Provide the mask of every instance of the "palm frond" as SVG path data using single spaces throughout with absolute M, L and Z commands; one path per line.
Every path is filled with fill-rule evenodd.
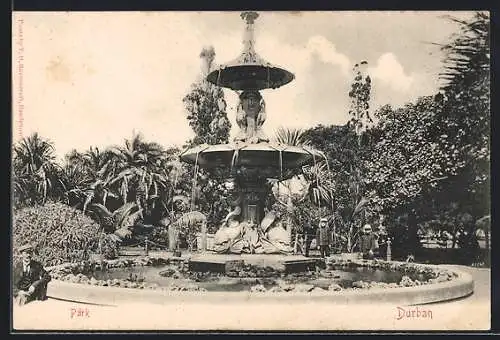
M 276 131 L 274 139 L 277 143 L 293 146 L 300 146 L 304 144 L 305 140 L 303 135 L 304 131 L 301 129 L 287 128 L 281 127 Z
M 132 211 L 133 209 L 137 209 L 137 205 L 134 203 L 130 203 L 130 202 L 125 204 L 113 212 L 114 221 L 115 229 L 118 229 L 124 225 L 128 218 L 132 215 Z M 142 208 L 138 210 L 142 212 Z
M 113 215 L 105 206 L 99 203 L 94 203 L 90 205 L 90 209 L 99 215 L 99 217 L 112 217 Z

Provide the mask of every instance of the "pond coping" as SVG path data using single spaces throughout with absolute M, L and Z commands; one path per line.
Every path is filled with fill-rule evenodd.
M 388 304 L 395 304 L 402 306 L 426 304 L 452 300 L 468 296 L 474 292 L 474 282 L 471 275 L 459 270 L 446 268 L 438 265 L 433 265 L 392 261 L 349 260 L 341 260 L 342 263 L 351 263 L 357 266 L 367 266 L 378 262 L 398 266 L 405 266 L 431 269 L 436 272 L 454 273 L 454 277 L 450 281 L 430 283 L 418 286 L 385 288 L 378 287 L 363 289 L 346 289 L 341 291 L 277 292 L 252 292 L 248 291 L 234 292 L 178 291 L 155 289 L 145 289 L 118 287 L 98 286 L 81 283 L 75 283 L 54 279 L 49 283 L 47 295 L 52 298 L 72 301 L 76 302 L 117 306 L 126 303 L 134 302 L 160 304 L 177 303 L 221 303 L 225 304 L 236 303 L 261 303 L 324 302 L 342 304 L 365 304 L 369 303 Z M 125 260 L 131 263 L 144 263 L 145 258 Z M 67 263 L 47 268 L 49 271 L 69 265 Z M 106 263 L 120 262 L 124 260 L 112 260 Z M 169 258 L 161 257 L 164 261 Z

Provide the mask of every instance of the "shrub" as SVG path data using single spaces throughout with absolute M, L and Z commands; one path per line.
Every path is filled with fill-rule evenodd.
M 61 203 L 47 203 L 41 206 L 29 207 L 14 211 L 13 228 L 14 264 L 18 262 L 20 257 L 16 250 L 20 246 L 27 243 L 31 244 L 34 248 L 35 252 L 35 257 L 42 262 L 45 266 L 49 266 L 67 262 L 74 262 L 88 260 L 91 251 L 95 250 L 97 246 L 99 237 L 99 226 L 90 218 L 85 215 L 80 211 Z
M 119 239 L 116 235 L 112 234 L 102 234 L 100 238 L 100 251 L 104 259 L 114 259 L 118 257 L 119 255 L 119 244 L 120 240 Z

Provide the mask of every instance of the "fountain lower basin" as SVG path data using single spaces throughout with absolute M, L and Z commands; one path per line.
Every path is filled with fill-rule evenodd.
M 297 276 L 292 289 L 286 290 L 291 274 L 274 272 L 266 277 L 228 277 L 220 274 L 209 279 L 200 275 L 198 282 L 195 276 L 191 276 L 188 280 L 162 277 L 161 272 L 165 271 L 165 267 L 171 266 L 172 262 L 158 266 L 138 265 L 128 267 L 120 265 L 109 270 L 122 274 L 107 277 L 110 282 L 124 282 L 130 273 L 143 273 L 144 277 L 153 274 L 158 278 L 155 288 L 143 287 L 135 282 L 127 283 L 125 288 L 123 283 L 119 286 L 107 286 L 97 285 L 90 280 L 73 275 L 76 279 L 71 282 L 56 275 L 48 287 L 48 297 L 87 303 L 115 305 L 130 302 L 137 302 L 158 304 L 199 302 L 210 303 L 257 303 L 274 302 L 293 303 L 294 301 L 311 302 L 315 301 L 341 304 L 364 303 L 375 303 L 396 304 L 400 306 L 425 304 L 462 298 L 472 294 L 474 290 L 474 284 L 471 275 L 455 270 L 451 271 L 438 266 L 380 261 L 349 261 L 342 262 L 336 261 L 329 274 L 324 271 L 320 276 L 304 277 Z M 412 273 L 434 273 L 437 278 L 418 284 L 412 284 L 418 277 L 405 281 L 400 278 Z M 390 268 L 396 268 L 391 274 Z M 442 276 L 443 272 L 450 276 Z M 188 289 L 183 291 L 182 285 Z M 379 281 L 371 281 L 378 278 Z

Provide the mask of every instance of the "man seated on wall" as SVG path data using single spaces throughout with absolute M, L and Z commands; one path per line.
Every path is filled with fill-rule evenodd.
M 51 277 L 40 262 L 36 261 L 32 258 L 33 252 L 33 247 L 29 245 L 25 245 L 19 248 L 22 258 L 22 272 L 18 274 L 20 277 L 15 284 L 15 288 L 18 290 L 16 296 L 17 302 L 22 305 L 35 300 L 46 300 L 47 286 L 51 279 Z

